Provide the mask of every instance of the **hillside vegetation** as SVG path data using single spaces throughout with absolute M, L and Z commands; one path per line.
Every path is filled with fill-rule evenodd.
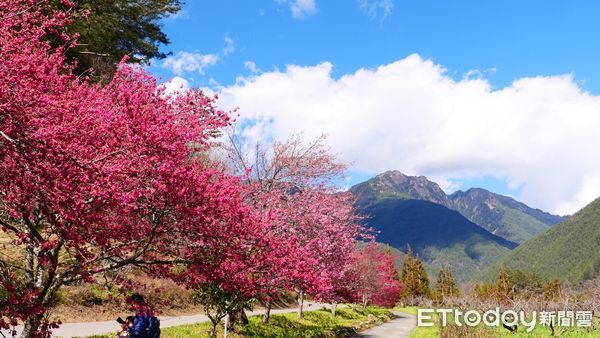
M 435 271 L 444 266 L 450 265 L 458 280 L 470 280 L 500 257 L 508 253 L 516 244 L 494 235 L 469 221 L 457 212 L 434 203 L 418 200 L 396 199 L 386 199 L 360 210 L 369 215 L 366 222 L 378 231 L 377 241 L 386 244 L 404 251 L 409 246 L 426 262 L 430 269 Z
M 531 272 L 546 278 L 558 278 L 563 281 L 578 282 L 584 280 L 591 279 L 600 273 L 600 197 L 585 207 L 568 219 L 521 245 L 508 255 L 501 259 L 487 274 L 488 276 L 493 274 L 502 266 L 513 269 L 518 269 Z

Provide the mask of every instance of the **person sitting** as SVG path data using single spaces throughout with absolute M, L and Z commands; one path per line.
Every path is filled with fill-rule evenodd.
M 136 313 L 132 323 L 127 330 L 130 338 L 160 338 L 160 321 L 154 316 L 153 316 L 149 306 L 144 300 L 143 295 L 135 294 L 129 298 L 132 303 Z

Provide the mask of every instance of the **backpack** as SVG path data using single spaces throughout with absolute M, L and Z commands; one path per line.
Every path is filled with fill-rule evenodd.
M 160 336 L 160 322 L 158 318 L 154 316 L 150 316 L 148 319 L 148 325 L 146 329 L 146 337 L 151 338 L 159 338 Z

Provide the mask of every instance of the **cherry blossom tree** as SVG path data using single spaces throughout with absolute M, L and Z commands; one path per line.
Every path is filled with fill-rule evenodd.
M 378 264 L 377 266 L 380 278 L 380 289 L 373 295 L 373 303 L 379 306 L 390 308 L 395 306 L 399 299 L 403 289 L 396 266 L 395 261 L 397 257 L 394 256 L 389 249 L 383 250 L 379 252 Z
M 354 209 L 352 196 L 336 189 L 335 181 L 343 176 L 345 166 L 337 161 L 324 145 L 325 138 L 321 137 L 307 144 L 299 133 L 285 142 L 276 142 L 270 147 L 257 146 L 249 151 L 243 151 L 244 145 L 232 136 L 228 151 L 230 166 L 235 174 L 243 176 L 249 190 L 248 197 L 256 211 L 270 213 L 273 217 L 270 230 L 273 239 L 281 250 L 272 257 L 278 261 L 276 269 L 266 270 L 261 279 L 260 293 L 259 297 L 266 309 L 264 321 L 268 321 L 271 299 L 279 290 L 292 289 L 298 292 L 299 317 L 302 317 L 304 295 L 308 294 L 318 299 L 335 301 L 333 286 L 345 272 L 350 263 L 357 239 L 366 238 L 366 231 L 360 224 L 360 219 Z
M 0 315 L 0 327 L 14 325 L 18 319 L 24 322 L 24 337 L 45 336 L 53 325 L 45 319 L 45 313 L 61 286 L 78 281 L 93 281 L 93 275 L 131 265 L 147 267 L 151 273 L 168 273 L 178 264 L 196 265 L 216 256 L 223 244 L 234 247 L 239 237 L 252 231 L 253 219 L 238 190 L 238 180 L 207 166 L 191 154 L 206 151 L 212 136 L 229 123 L 228 115 L 214 107 L 212 99 L 195 90 L 168 97 L 152 76 L 140 69 L 121 65 L 111 82 L 103 87 L 72 75 L 73 65 L 65 62 L 64 50 L 76 44 L 76 39 L 63 35 L 64 47 L 52 49 L 45 38 L 70 20 L 70 13 L 52 10 L 47 1 L 8 0 L 0 3 L 0 104 L 0 226 L 9 258 L 2 258 L 0 267 L 7 272 L 0 278 L 9 298 Z M 214 273 L 209 269 L 223 267 L 202 263 L 208 274 Z
M 386 307 L 393 307 L 399 299 L 403 288 L 395 264 L 395 258 L 389 250 L 385 250 L 379 245 L 375 243 L 368 243 L 355 257 L 354 262 L 347 275 L 345 284 L 347 287 L 346 295 L 351 302 L 356 303 L 362 303 L 363 308 L 370 304 Z
M 192 288 L 200 289 L 210 287 L 213 294 L 230 302 L 225 310 L 243 309 L 243 302 L 256 296 L 270 309 L 271 298 L 281 290 L 297 290 L 301 317 L 304 293 L 319 299 L 335 302 L 340 300 L 340 283 L 350 270 L 357 239 L 367 238 L 353 207 L 352 197 L 335 189 L 335 183 L 345 169 L 323 145 L 323 137 L 306 145 L 299 135 L 264 150 L 257 146 L 252 165 L 240 147 L 232 146 L 228 163 L 233 174 L 224 172 L 224 166 L 206 160 L 214 139 L 230 121 L 228 114 L 215 108 L 214 100 L 196 89 L 168 95 L 155 79 L 141 69 L 120 64 L 111 82 L 103 86 L 73 75 L 74 64 L 65 61 L 64 52 L 77 45 L 77 38 L 58 33 L 72 18 L 72 11 L 54 11 L 47 0 L 7 0 L 0 3 L 0 130 L 0 226 L 4 248 L 0 264 L 0 281 L 7 300 L 0 309 L 0 328 L 8 328 L 23 320 L 25 337 L 48 336 L 57 323 L 47 321 L 47 311 L 61 286 L 81 281 L 93 282 L 95 275 L 135 265 L 153 275 L 172 278 Z M 60 48 L 49 44 L 49 34 L 65 42 Z M 64 7 L 71 8 L 75 4 L 62 0 Z

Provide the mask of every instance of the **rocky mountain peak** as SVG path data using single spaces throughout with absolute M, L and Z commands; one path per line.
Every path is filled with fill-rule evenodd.
M 357 199 L 359 206 L 363 207 L 389 199 L 409 199 L 429 201 L 457 211 L 469 220 L 490 232 L 511 241 L 520 243 L 562 220 L 562 218 L 530 207 L 510 197 L 494 193 L 482 188 L 472 188 L 465 191 L 458 191 L 448 196 L 436 183 L 429 180 L 424 176 L 410 176 L 396 170 L 384 172 L 365 182 L 353 186 L 350 190 Z
M 356 196 L 359 201 L 374 197 L 378 199 L 393 198 L 401 198 L 423 200 L 429 201 L 449 207 L 451 206 L 451 202 L 443 190 L 434 182 L 430 181 L 424 176 L 409 176 L 399 171 L 396 170 L 392 171 L 387 171 L 365 182 L 358 184 L 349 190 Z

